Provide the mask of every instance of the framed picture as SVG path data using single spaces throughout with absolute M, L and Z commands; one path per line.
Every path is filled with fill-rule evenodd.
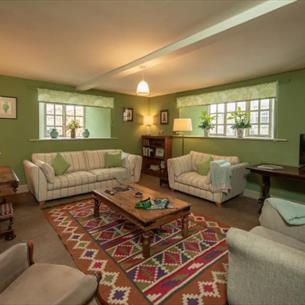
M 125 122 L 129 122 L 133 121 L 133 110 L 134 112 L 133 108 L 123 108 L 123 121 Z
M 164 149 L 162 148 L 156 148 L 155 155 L 156 157 L 160 157 L 163 158 L 164 156 Z
M 165 125 L 167 125 L 169 122 L 169 112 L 166 108 L 166 110 L 161 110 L 160 113 L 160 124 Z
M 0 119 L 16 119 L 17 117 L 17 98 L 15 97 L 10 97 L 0 96 Z

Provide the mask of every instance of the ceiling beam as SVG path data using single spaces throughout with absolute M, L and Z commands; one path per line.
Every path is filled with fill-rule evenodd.
M 96 87 L 101 84 L 103 80 L 113 76 L 124 74 L 125 75 L 130 71 L 131 73 L 135 73 L 139 71 L 141 66 L 145 65 L 145 68 L 149 67 L 149 63 L 157 60 L 164 56 L 182 49 L 230 29 L 259 17 L 295 2 L 299 0 L 284 0 L 280 1 L 268 0 L 266 1 L 216 24 L 175 42 L 167 45 L 133 61 L 102 74 L 84 83 L 77 86 L 76 89 L 82 91 L 88 90 Z

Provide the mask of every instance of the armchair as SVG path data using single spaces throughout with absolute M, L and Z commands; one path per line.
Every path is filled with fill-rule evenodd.
M 230 305 L 297 305 L 304 304 L 305 298 L 305 225 L 297 226 L 288 226 L 274 208 L 266 201 L 259 220 L 261 225 L 254 228 L 249 232 L 234 228 L 230 229 L 227 236 L 227 241 L 229 249 L 228 292 L 228 301 Z
M 17 244 L 0 254 L 0 304 L 5 305 L 23 305 L 27 304 L 54 305 L 68 305 L 66 304 L 81 305 L 87 304 L 96 305 L 95 297 L 100 279 L 100 275 L 96 278 L 91 275 L 85 275 L 80 271 L 67 266 L 41 263 L 34 264 L 33 257 L 33 247 L 31 242 L 27 244 L 23 243 Z

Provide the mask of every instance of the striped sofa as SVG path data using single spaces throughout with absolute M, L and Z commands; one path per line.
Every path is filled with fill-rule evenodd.
M 118 185 L 117 177 L 124 177 L 128 176 L 132 182 L 138 182 L 140 178 L 142 160 L 141 156 L 125 153 L 119 150 L 86 150 L 84 151 L 62 152 L 61 155 L 69 162 L 70 166 L 65 174 L 60 176 L 55 176 L 53 183 L 49 181 L 39 166 L 37 165 L 39 160 L 50 164 L 57 153 L 36 153 L 32 154 L 32 161 L 24 160 L 24 166 L 25 174 L 27 181 L 28 188 L 42 207 L 47 200 L 56 199 L 90 192 L 94 189 L 104 189 Z M 104 156 L 105 152 L 115 152 L 118 151 L 122 152 L 122 163 L 123 167 L 109 168 L 105 168 Z
M 223 156 L 208 154 L 200 152 L 191 151 L 189 154 L 179 157 L 168 159 L 167 163 L 168 167 L 168 173 L 169 185 L 172 190 L 176 190 L 196 196 L 216 203 L 217 207 L 221 207 L 222 202 L 226 201 L 242 193 L 246 185 L 246 169 L 247 163 L 240 163 L 239 157 L 233 156 Z M 211 185 L 210 175 L 206 176 L 200 175 L 197 171 L 196 165 L 198 162 L 208 160 L 210 156 L 215 160 L 226 160 L 230 162 L 232 167 L 231 187 L 232 187 L 230 192 L 226 193 L 219 191 L 214 191 L 212 183 Z

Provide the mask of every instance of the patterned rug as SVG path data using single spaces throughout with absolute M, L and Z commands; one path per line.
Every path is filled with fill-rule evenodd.
M 227 247 L 225 241 L 225 234 L 228 228 L 204 217 L 191 214 L 189 234 L 188 238 L 182 239 L 179 220 L 163 226 L 154 234 L 151 250 L 151 257 L 145 260 L 142 255 L 141 238 L 141 232 L 119 215 L 112 212 L 108 207 L 101 205 L 100 218 L 93 218 L 93 202 L 91 199 L 56 207 L 45 210 L 46 217 L 53 226 L 77 265 L 85 273 L 93 273 L 98 270 L 102 271 L 102 280 L 99 289 L 103 304 L 128 305 L 164 304 L 169 305 L 221 305 L 226 303 Z

